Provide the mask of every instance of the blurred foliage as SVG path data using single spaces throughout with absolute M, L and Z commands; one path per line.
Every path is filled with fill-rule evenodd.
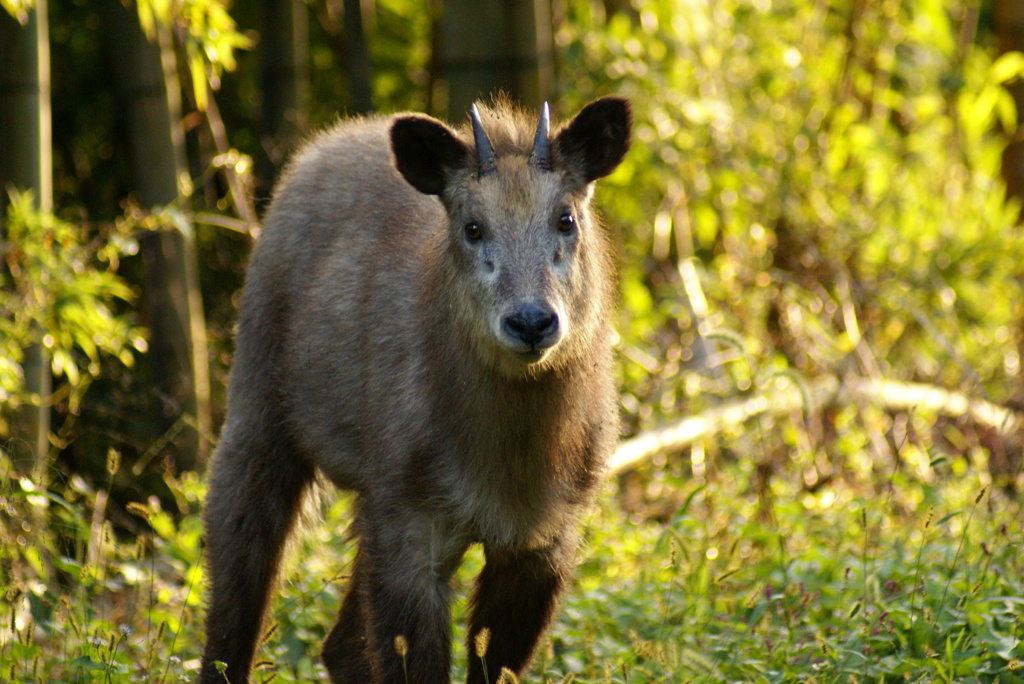
M 35 3 L 31 0 L 1 0 L 0 7 L 17 20 L 20 24 L 24 25 L 28 20 L 29 11 L 34 7 Z
M 995 59 L 991 48 L 963 27 L 974 3 L 946 0 L 904 3 L 889 0 L 806 2 L 801 0 L 637 1 L 629 10 L 608 14 L 596 3 L 566 3 L 555 37 L 563 56 L 560 99 L 566 111 L 606 90 L 630 96 L 636 110 L 635 149 L 599 194 L 600 203 L 625 231 L 623 355 L 624 399 L 629 431 L 643 430 L 730 396 L 760 389 L 776 374 L 808 379 L 821 374 L 883 376 L 962 389 L 1001 402 L 1019 400 L 1024 241 L 1016 224 L 1019 207 L 1006 199 L 999 166 L 1006 141 L 1016 134 L 1014 101 L 1002 85 L 1021 77 L 1024 58 L 1014 52 Z M 865 448 L 876 468 L 893 461 L 892 446 L 865 434 L 892 429 L 892 416 L 866 407 L 841 433 L 831 418 L 801 445 L 777 430 L 766 445 L 793 454 L 786 470 L 799 476 L 809 469 L 811 485 L 844 470 L 852 448 Z M 925 446 L 933 444 L 926 429 L 911 436 Z
M 177 29 L 177 42 L 183 48 L 190 78 L 191 91 L 197 107 L 201 112 L 207 110 L 208 88 L 218 90 L 223 70 L 232 71 L 236 68 L 235 50 L 251 48 L 253 40 L 237 30 L 235 22 L 228 12 L 227 4 L 219 0 L 180 0 L 176 3 L 163 0 L 137 0 L 136 5 L 141 26 L 150 40 L 156 42 L 158 31 L 167 28 Z
M 108 482 L 97 490 L 77 475 L 45 492 L 26 479 L 0 481 L 0 571 L 9 574 L 3 602 L 9 612 L 0 640 L 0 657 L 4 682 L 37 682 L 42 678 L 60 682 L 156 681 L 186 681 L 181 653 L 193 650 L 186 640 L 190 623 L 199 619 L 200 599 L 201 519 L 197 516 L 202 484 L 194 473 L 168 482 L 176 500 L 176 513 L 164 510 L 156 497 L 107 511 L 109 485 L 121 468 L 119 454 L 111 451 L 107 459 Z M 115 532 L 115 527 L 132 531 L 131 542 Z M 96 506 L 90 517 L 82 503 L 87 501 Z M 178 510 L 187 514 L 178 521 Z
M 571 594 L 553 634 L 544 672 L 548 682 L 573 672 L 578 681 L 635 682 L 838 682 L 865 681 L 1020 682 L 1024 642 L 1021 531 L 1014 522 L 1022 513 L 1020 504 L 978 487 L 978 479 L 949 477 L 927 492 L 934 504 L 915 513 L 894 515 L 883 499 L 811 497 L 779 500 L 772 525 L 760 519 L 758 501 L 731 496 L 736 468 L 728 469 L 715 489 L 685 481 L 675 482 L 688 496 L 674 519 L 663 525 L 622 525 L 619 510 L 607 506 L 597 512 L 591 528 L 590 555 L 580 569 L 579 590 Z
M 32 193 L 12 191 L 4 225 L 5 233 L 2 252 L 5 269 L 0 270 L 0 346 L 0 435 L 11 437 L 4 415 L 25 403 L 61 401 L 70 417 L 78 414 L 81 399 L 91 380 L 99 375 L 101 355 L 111 355 L 129 367 L 133 365 L 135 352 L 145 351 L 146 344 L 140 328 L 123 315 L 118 305 L 134 302 L 132 289 L 116 273 L 121 258 L 138 250 L 127 229 L 96 235 L 86 228 L 37 211 Z M 60 382 L 55 388 L 53 397 L 28 397 L 23 393 L 21 361 L 24 349 L 32 344 L 41 344 L 51 359 L 53 374 Z
M 404 110 L 427 111 L 431 98 L 432 25 L 435 15 L 435 4 L 422 0 L 377 0 L 364 4 L 363 20 L 372 71 L 372 97 L 375 108 L 381 111 L 395 111 Z M 345 38 L 343 29 L 344 15 L 342 0 L 327 0 L 311 4 L 312 18 L 310 25 L 310 72 L 313 95 L 310 104 L 310 119 L 314 128 L 321 127 L 352 111 Z

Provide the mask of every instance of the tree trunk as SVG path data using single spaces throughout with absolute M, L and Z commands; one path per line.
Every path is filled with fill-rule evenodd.
M 0 228 L 6 215 L 7 184 L 22 191 L 31 190 L 35 196 L 37 209 L 43 214 L 52 213 L 52 155 L 49 46 L 46 0 L 36 0 L 35 9 L 28 11 L 28 23 L 23 26 L 5 12 L 0 12 L 0 92 L 0 186 Z M 16 419 L 13 452 L 16 467 L 23 473 L 32 475 L 37 482 L 42 482 L 48 461 L 52 380 L 49 355 L 41 343 L 26 348 L 22 366 L 26 392 L 39 400 L 25 407 Z
M 261 206 L 268 203 L 275 176 L 291 151 L 308 128 L 308 106 L 310 95 L 308 60 L 308 10 L 303 0 L 268 0 L 259 3 L 260 57 L 260 80 L 262 92 L 260 119 L 260 147 L 256 162 L 256 195 Z
M 374 109 L 372 99 L 372 76 L 367 42 L 364 31 L 363 0 L 344 0 L 344 30 L 346 50 L 346 59 L 349 71 L 350 93 L 353 113 L 360 114 L 371 113 Z
M 150 233 L 140 240 L 140 250 L 145 266 L 145 296 L 151 333 L 150 356 L 156 389 L 164 400 L 166 429 L 174 429 L 180 421 L 185 423 L 174 457 L 179 470 L 193 469 L 208 455 L 210 427 L 208 362 L 195 247 L 191 227 L 182 219 L 179 228 Z M 154 45 L 145 37 L 133 8 L 128 10 L 118 3 L 109 3 L 111 38 L 116 43 L 115 59 L 122 102 L 126 112 L 140 202 L 149 208 L 175 205 L 183 196 L 178 183 L 186 172 L 181 117 L 180 88 L 166 27 L 157 27 L 160 45 Z
M 1024 51 L 1024 4 L 1019 0 L 995 0 L 994 23 L 1000 53 L 1015 51 Z M 1007 195 L 1011 197 L 1024 198 L 1024 141 L 1017 140 L 1011 142 L 1004 150 L 1002 172 L 1007 188 Z M 1006 85 L 1016 102 L 1018 126 L 1024 122 L 1024 81 L 1017 80 Z
M 440 57 L 441 72 L 448 85 L 448 117 L 455 122 L 464 118 L 471 104 L 500 91 L 527 107 L 538 108 L 541 102 L 551 97 L 553 86 L 553 50 L 550 0 L 446 0 L 441 24 Z

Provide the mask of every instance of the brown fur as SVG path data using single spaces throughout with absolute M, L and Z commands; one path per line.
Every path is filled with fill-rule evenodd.
M 616 394 L 611 371 L 610 326 L 614 281 L 608 239 L 590 211 L 591 183 L 614 169 L 628 148 L 629 109 L 622 99 L 597 100 L 551 136 L 551 171 L 530 164 L 535 122 L 504 104 L 484 111 L 481 118 L 497 157 L 495 171 L 480 175 L 472 135 L 416 114 L 344 122 L 305 145 L 280 181 L 244 287 L 226 425 L 214 461 L 205 513 L 211 594 L 202 682 L 223 682 L 212 662 L 225 662 L 230 683 L 246 682 L 283 547 L 316 472 L 359 495 L 354 527 L 360 543 L 348 595 L 323 651 L 333 682 L 406 682 L 393 639 L 406 638 L 408 682 L 448 682 L 450 658 L 449 580 L 470 543 L 483 543 L 487 561 L 474 589 L 468 633 L 471 641 L 485 627 L 493 633 L 485 659 L 489 681 L 496 682 L 501 666 L 520 673 L 527 665 L 571 572 L 578 544 L 577 527 L 617 437 Z M 478 659 L 470 658 L 469 683 L 485 681 Z M 482 237 L 474 240 L 467 223 L 479 224 Z

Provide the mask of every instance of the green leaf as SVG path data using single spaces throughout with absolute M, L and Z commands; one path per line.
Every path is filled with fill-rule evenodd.
M 994 61 L 990 69 L 990 78 L 997 83 L 1006 83 L 1024 77 L 1024 53 L 1017 51 L 1011 51 L 1003 54 Z
M 193 51 L 189 57 L 189 65 L 191 76 L 193 93 L 194 93 L 197 109 L 202 112 L 207 110 L 208 105 L 208 99 L 207 92 L 208 84 L 206 72 L 206 65 L 202 54 L 197 51 Z
M 956 516 L 960 515 L 963 511 L 955 511 L 946 515 L 934 523 L 936 526 L 941 524 L 951 519 Z
M 81 655 L 71 660 L 70 664 L 77 668 L 80 668 L 89 671 L 102 671 L 107 669 L 108 665 L 107 663 L 98 661 L 87 655 Z

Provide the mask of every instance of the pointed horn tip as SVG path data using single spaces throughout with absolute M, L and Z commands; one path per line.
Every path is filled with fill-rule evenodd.
M 470 114 L 474 138 L 477 150 L 477 158 L 481 175 L 485 175 L 493 171 L 496 157 L 486 133 L 483 128 L 478 109 L 477 104 L 473 103 L 470 109 Z
M 544 102 L 542 106 L 537 129 L 534 141 L 534 148 L 531 157 L 531 161 L 536 167 L 547 171 L 551 170 L 550 155 L 549 131 L 550 125 L 550 109 L 548 103 Z
M 538 126 L 538 133 L 542 132 L 547 135 L 550 125 L 550 108 L 548 102 L 545 101 L 542 105 L 540 115 Z
M 480 110 L 476 102 L 474 102 L 470 107 L 470 117 L 473 130 L 475 136 L 483 135 L 485 138 L 486 135 L 483 128 Z

